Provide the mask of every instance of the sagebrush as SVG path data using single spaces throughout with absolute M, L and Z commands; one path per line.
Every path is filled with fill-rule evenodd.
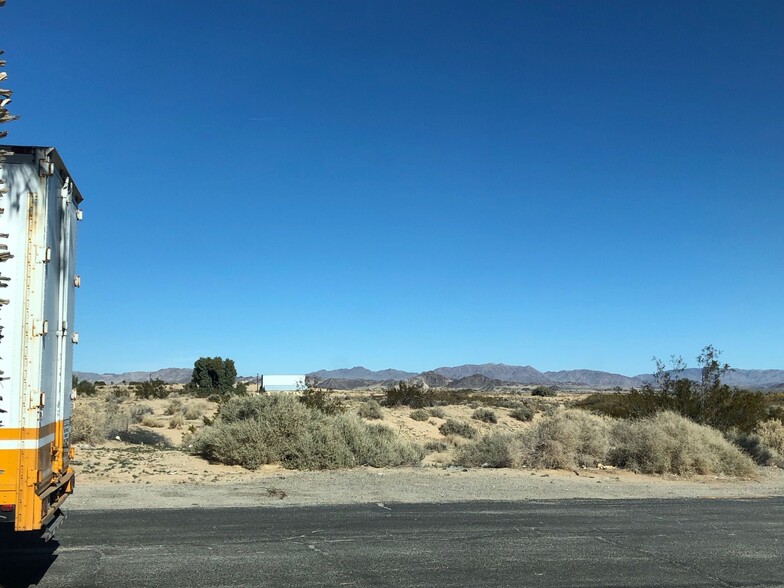
M 719 431 L 692 421 L 672 412 L 661 412 L 643 419 L 618 421 L 612 426 L 613 445 L 608 457 L 610 464 L 640 472 L 654 474 L 673 473 L 681 475 L 704 474 L 722 474 L 743 477 L 751 476 L 754 472 L 754 461 L 725 439 Z
M 467 438 L 472 440 L 476 435 L 477 431 L 471 424 L 453 419 L 449 418 L 439 427 L 439 431 L 444 435 L 455 435 Z
M 116 401 L 95 400 L 77 399 L 74 405 L 70 423 L 71 427 L 70 440 L 74 443 L 85 443 L 96 444 L 116 436 L 128 430 L 131 422 L 131 415 L 129 410 L 119 405 Z
M 395 432 L 382 425 L 366 423 L 356 415 L 339 413 L 330 415 L 315 408 L 311 408 L 289 396 L 260 396 L 231 399 L 223 404 L 220 412 L 210 425 L 197 432 L 191 441 L 194 452 L 212 460 L 253 469 L 265 464 L 279 463 L 288 468 L 309 470 L 344 468 L 360 466 L 386 467 L 418 464 L 425 453 L 418 444 L 400 440 Z

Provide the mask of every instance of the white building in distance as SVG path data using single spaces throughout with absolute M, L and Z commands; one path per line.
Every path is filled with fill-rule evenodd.
M 262 375 L 260 382 L 261 387 L 268 392 L 285 391 L 300 391 L 306 389 L 305 379 L 305 375 Z

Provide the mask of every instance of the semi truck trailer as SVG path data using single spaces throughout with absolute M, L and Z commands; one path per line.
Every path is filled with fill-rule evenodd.
M 0 146 L 0 338 L 0 526 L 4 535 L 19 536 L 24 532 L 36 532 L 48 540 L 64 518 L 61 507 L 74 488 L 75 478 L 70 464 L 73 454 L 70 438 L 73 399 L 72 372 L 73 346 L 79 341 L 74 326 L 74 293 L 80 278 L 75 272 L 76 226 L 82 215 L 79 206 L 83 199 L 57 151 L 51 147 L 29 146 Z

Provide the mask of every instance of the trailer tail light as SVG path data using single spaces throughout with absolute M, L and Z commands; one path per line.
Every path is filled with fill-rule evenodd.
M 0 504 L 0 512 L 11 512 L 15 509 L 13 504 Z

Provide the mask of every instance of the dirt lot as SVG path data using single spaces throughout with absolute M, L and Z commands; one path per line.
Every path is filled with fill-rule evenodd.
M 784 494 L 784 469 L 760 467 L 755 480 L 740 480 L 711 476 L 682 479 L 675 476 L 647 476 L 608 468 L 584 469 L 576 471 L 467 469 L 451 466 L 454 448 L 466 440 L 456 436 L 445 437 L 437 429 L 448 417 L 470 423 L 482 433 L 493 430 L 518 431 L 530 425 L 509 416 L 510 408 L 493 407 L 498 423 L 487 423 L 471 418 L 477 404 L 443 406 L 444 416 L 430 416 L 424 421 L 413 420 L 409 407 L 382 408 L 381 422 L 405 437 L 423 443 L 445 441 L 446 450 L 428 453 L 421 467 L 388 469 L 361 468 L 350 470 L 307 472 L 287 470 L 279 466 L 265 466 L 253 472 L 237 466 L 210 463 L 187 452 L 187 434 L 203 426 L 203 416 L 213 417 L 217 403 L 184 397 L 174 400 L 184 406 L 198 404 L 199 417 L 184 421 L 178 428 L 168 428 L 172 419 L 171 400 L 145 400 L 123 399 L 117 406 L 126 409 L 141 403 L 153 409 L 144 422 L 158 426 L 132 425 L 122 441 L 116 438 L 96 445 L 78 444 L 73 468 L 77 471 L 78 490 L 69 501 L 69 508 L 187 508 L 195 505 L 248 506 L 261 504 L 286 505 L 404 502 L 444 502 L 466 500 L 531 500 L 579 498 L 763 497 Z M 356 411 L 372 394 L 352 392 L 337 394 L 350 411 Z M 572 402 L 576 395 L 562 395 L 555 398 L 536 399 L 541 410 L 534 419 L 558 405 Z

